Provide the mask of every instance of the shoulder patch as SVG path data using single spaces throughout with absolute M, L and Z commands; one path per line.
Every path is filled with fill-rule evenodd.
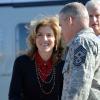
M 74 59 L 73 63 L 75 66 L 79 66 L 83 63 L 85 63 L 85 59 L 86 59 L 87 52 L 85 48 L 82 47 L 84 46 L 79 46 L 78 48 L 74 50 Z

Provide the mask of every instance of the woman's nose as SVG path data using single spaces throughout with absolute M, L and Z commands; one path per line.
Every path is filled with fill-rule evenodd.
M 47 36 L 46 35 L 43 36 L 45 41 L 46 39 L 47 41 Z

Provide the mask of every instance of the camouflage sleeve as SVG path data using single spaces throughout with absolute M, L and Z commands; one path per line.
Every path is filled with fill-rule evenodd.
M 75 45 L 75 47 L 73 46 L 70 51 L 71 51 L 70 54 L 70 66 L 71 66 L 70 70 L 71 74 L 70 75 L 70 79 L 68 89 L 66 96 L 67 94 L 67 96 L 66 100 L 87 100 L 89 95 L 89 93 L 91 86 L 93 78 L 94 73 L 93 68 L 94 65 L 95 67 L 95 57 L 92 53 L 92 49 L 91 51 L 90 47 L 86 47 L 82 45 L 78 45 L 77 48 Z

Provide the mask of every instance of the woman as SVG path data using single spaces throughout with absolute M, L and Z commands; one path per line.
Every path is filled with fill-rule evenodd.
M 61 57 L 63 49 L 61 45 L 60 29 L 58 21 L 59 20 L 55 17 L 51 17 L 49 18 L 45 18 L 41 20 L 40 20 L 36 23 L 30 25 L 31 33 L 28 37 L 28 41 L 30 49 L 28 50 L 27 54 L 21 56 L 16 59 L 14 65 L 13 71 L 12 78 L 9 91 L 9 100 L 60 100 L 61 93 L 62 89 L 62 79 L 63 81 L 62 74 L 62 68 L 64 63 L 65 62 L 61 60 Z

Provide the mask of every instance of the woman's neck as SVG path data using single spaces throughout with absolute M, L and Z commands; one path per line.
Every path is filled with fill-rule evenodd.
M 42 53 L 38 51 L 39 54 L 44 61 L 48 61 L 46 60 L 50 59 L 50 58 L 52 54 L 52 52 L 44 53 L 42 51 Z

